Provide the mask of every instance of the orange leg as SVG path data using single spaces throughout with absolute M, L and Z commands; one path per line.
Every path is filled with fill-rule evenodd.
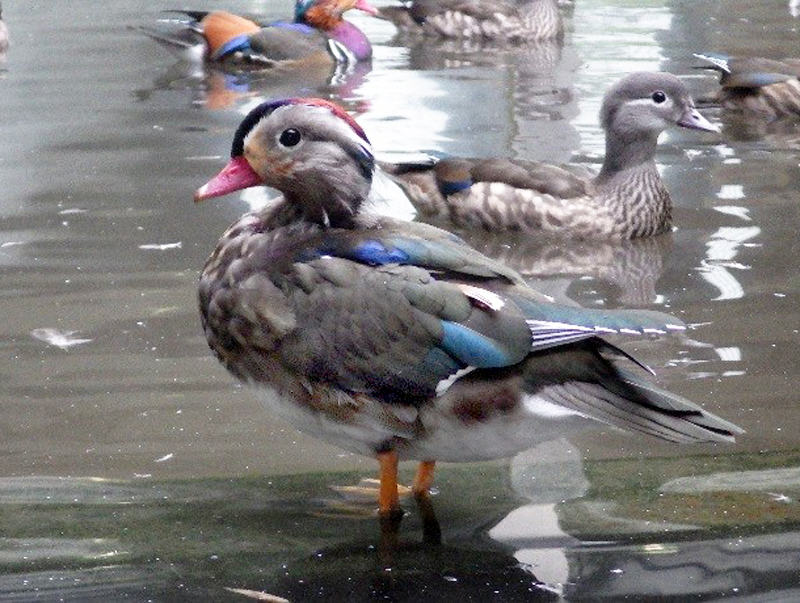
M 382 516 L 387 516 L 402 513 L 399 505 L 398 488 L 398 454 L 394 451 L 383 452 L 378 453 L 380 485 L 379 498 L 379 511 Z
M 415 497 L 427 497 L 429 493 L 429 490 L 433 482 L 435 466 L 435 461 L 423 461 L 419 464 L 412 487 L 412 491 Z

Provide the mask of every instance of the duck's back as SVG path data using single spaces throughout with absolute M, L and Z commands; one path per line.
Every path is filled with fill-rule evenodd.
M 596 202 L 596 189 L 592 179 L 594 175 L 581 166 L 563 166 L 538 162 L 502 158 L 484 159 L 450 158 L 431 163 L 383 165 L 385 169 L 403 182 L 410 198 L 425 219 L 445 222 L 460 228 L 477 228 L 493 231 L 523 231 L 568 232 L 574 236 L 585 238 L 600 237 L 614 229 L 613 220 L 606 210 Z
M 535 41 L 561 37 L 563 33 L 563 23 L 557 6 L 553 0 L 530 0 L 518 3 L 505 0 L 416 0 L 407 7 L 388 7 L 382 10 L 382 15 L 404 30 L 429 34 L 447 38 L 460 38 Z
M 279 23 L 262 29 L 250 36 L 250 45 L 254 53 L 276 62 L 289 61 L 304 61 L 314 59 L 326 60 L 327 56 L 327 40 L 324 35 L 310 27 L 304 25 L 288 23 Z
M 800 112 L 800 59 L 788 59 L 777 60 L 759 57 L 732 57 L 722 54 L 694 54 L 708 64 L 707 68 L 720 72 L 720 88 L 712 100 L 727 109 L 740 112 L 752 117 L 772 119 L 780 117 L 797 117 Z

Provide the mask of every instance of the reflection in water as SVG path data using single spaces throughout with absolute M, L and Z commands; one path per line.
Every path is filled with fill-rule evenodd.
M 796 119 L 782 119 L 771 121 L 766 121 L 762 119 L 748 119 L 743 116 L 734 115 L 730 116 L 726 115 L 723 124 L 725 137 L 734 141 L 762 141 L 768 147 L 773 149 L 800 150 L 800 124 Z
M 489 68 L 496 72 L 495 76 L 502 87 L 504 101 L 508 101 L 514 125 L 519 130 L 515 136 L 529 134 L 530 124 L 539 121 L 553 122 L 550 127 L 558 128 L 550 135 L 551 139 L 577 144 L 577 137 L 568 120 L 577 113 L 576 100 L 571 77 L 564 72 L 572 67 L 569 60 L 562 60 L 563 50 L 561 43 L 555 41 L 509 47 L 454 40 L 432 40 L 413 37 L 406 41 L 405 37 L 401 37 L 394 43 L 406 43 L 410 45 L 408 67 L 413 70 L 432 71 L 444 69 Z
M 423 541 L 423 525 L 413 512 L 400 540 L 389 547 L 376 536 L 373 514 L 329 515 L 330 481 L 352 482 L 356 474 L 308 474 L 297 477 L 168 481 L 126 481 L 79 478 L 21 478 L 0 480 L 0 510 L 5 538 L 0 541 L 0 561 L 6 571 L 0 581 L 0 598 L 37 588 L 52 598 L 97 599 L 137 598 L 218 600 L 231 589 L 272 594 L 292 601 L 371 600 L 380 596 L 394 600 L 452 601 L 501 599 L 510 602 L 603 596 L 693 594 L 708 596 L 738 589 L 739 594 L 758 593 L 777 583 L 788 589 L 798 588 L 797 562 L 800 536 L 791 529 L 782 534 L 763 535 L 777 521 L 792 526 L 800 519 L 798 470 L 800 455 L 750 455 L 738 460 L 754 470 L 733 469 L 729 458 L 715 456 L 584 462 L 575 448 L 563 440 L 553 448 L 542 446 L 513 460 L 511 485 L 504 465 L 443 466 L 439 476 L 446 485 L 434 502 L 444 518 L 441 543 Z M 715 526 L 713 538 L 699 530 Z
M 565 549 L 579 545 L 579 541 L 563 531 L 560 525 L 557 505 L 584 495 L 590 485 L 585 476 L 581 456 L 577 449 L 565 438 L 530 449 L 515 456 L 511 464 L 511 484 L 514 492 L 531 502 L 515 508 L 487 532 L 492 539 L 515 549 L 514 556 L 525 567 L 556 592 L 561 593 L 569 578 L 569 564 Z
M 559 597 L 545 586 L 514 557 L 495 547 L 479 546 L 459 546 L 401 543 L 382 555 L 370 544 L 348 544 L 316 550 L 311 556 L 285 564 L 285 574 L 270 584 L 271 592 L 277 592 L 293 601 L 360 601 L 373 600 L 418 601 L 556 601 Z
M 731 269 L 746 270 L 750 267 L 734 261 L 742 245 L 760 235 L 761 229 L 755 225 L 747 227 L 722 227 L 715 232 L 707 243 L 707 253 L 698 270 L 704 279 L 719 290 L 719 294 L 713 301 L 731 300 L 741 298 L 744 294 L 743 287 L 730 271 Z
M 565 288 L 579 286 L 586 289 L 586 283 L 578 283 L 582 279 L 591 278 L 601 282 L 591 284 L 600 288 L 600 297 L 603 304 L 612 307 L 619 305 L 634 307 L 646 306 L 659 302 L 657 283 L 662 274 L 663 263 L 672 245 L 671 235 L 621 241 L 590 241 L 553 240 L 546 237 L 516 233 L 491 234 L 471 231 L 460 233 L 469 243 L 484 253 L 503 262 L 528 277 L 540 279 L 568 279 Z M 599 296 L 596 290 L 594 295 L 587 297 L 585 293 L 575 300 L 584 305 L 589 305 Z M 567 297 L 574 297 L 563 291 Z
M 767 536 L 735 537 L 689 543 L 677 547 L 661 543 L 642 546 L 618 547 L 613 551 L 600 547 L 570 555 L 574 576 L 582 578 L 567 590 L 568 597 L 578 600 L 593 598 L 599 591 L 608 599 L 632 597 L 676 597 L 682 599 L 693 596 L 720 597 L 739 596 L 752 592 L 770 592 L 759 596 L 752 600 L 794 601 L 798 599 L 800 592 L 797 579 L 797 561 L 800 554 L 800 533 L 792 531 L 786 533 Z
M 227 69 L 219 66 L 188 63 L 182 61 L 174 64 L 165 72 L 154 79 L 150 87 L 136 90 L 135 95 L 139 101 L 149 101 L 155 93 L 179 90 L 185 91 L 189 96 L 189 104 L 216 110 L 233 108 L 247 99 L 280 98 L 315 96 L 340 100 L 353 98 L 355 89 L 361 86 L 372 65 L 363 62 L 350 66 L 339 65 L 332 67 L 326 65 L 289 72 L 283 71 L 279 72 Z M 363 111 L 364 107 L 346 101 L 341 103 L 350 110 Z

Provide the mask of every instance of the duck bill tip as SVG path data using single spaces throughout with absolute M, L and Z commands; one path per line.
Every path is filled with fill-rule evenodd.
M 244 189 L 264 184 L 261 177 L 255 172 L 244 157 L 235 157 L 230 160 L 220 172 L 196 191 L 193 198 L 196 204 L 208 199 L 223 196 Z
M 691 129 L 713 132 L 719 133 L 721 130 L 719 126 L 711 122 L 699 113 L 696 109 L 692 108 L 684 114 L 682 118 L 677 122 L 679 126 Z

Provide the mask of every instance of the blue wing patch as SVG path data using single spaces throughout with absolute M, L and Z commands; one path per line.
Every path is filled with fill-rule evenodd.
M 446 197 L 450 195 L 455 194 L 469 188 L 473 185 L 473 181 L 469 179 L 464 180 L 454 181 L 443 180 L 438 183 L 438 187 L 442 195 Z
M 214 54 L 214 59 L 220 59 L 231 53 L 239 51 L 246 51 L 250 49 L 249 35 L 243 34 L 231 39 L 220 47 Z
M 361 262 L 373 265 L 395 264 L 407 264 L 409 261 L 409 255 L 402 250 L 395 247 L 391 248 L 385 246 L 382 242 L 375 240 L 365 240 L 352 249 L 352 258 Z
M 465 326 L 449 321 L 442 321 L 443 337 L 441 347 L 467 365 L 482 368 L 489 368 L 507 366 L 515 360 L 510 358 L 507 351 L 498 346 L 496 342 Z

